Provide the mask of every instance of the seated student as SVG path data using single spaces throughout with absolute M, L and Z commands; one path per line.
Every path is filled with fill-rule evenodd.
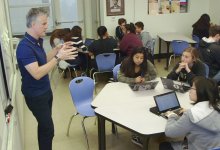
M 208 14 L 203 14 L 199 19 L 199 20 L 195 22 L 192 26 L 193 28 L 192 35 L 196 35 L 196 36 L 200 38 L 198 39 L 203 39 L 201 38 L 206 37 L 208 38 L 209 36 L 210 20 L 210 18 Z
M 56 29 L 53 31 L 52 32 L 50 38 L 50 44 L 52 48 L 58 45 L 58 44 L 62 44 L 64 42 L 68 41 L 66 38 L 66 34 L 67 36 L 70 32 L 70 29 L 69 28 L 66 28 L 62 29 Z
M 184 82 L 188 82 L 191 86 L 192 84 L 192 79 L 196 76 L 204 76 L 206 75 L 205 68 L 204 64 L 198 59 L 199 55 L 197 49 L 193 48 L 194 47 L 189 47 L 184 50 L 182 55 L 181 57 L 181 61 L 176 64 L 176 65 L 173 69 L 167 76 L 167 78 L 174 80 L 178 80 Z
M 141 21 L 135 23 L 136 33 L 139 37 L 141 40 L 143 44 L 143 47 L 147 48 L 151 48 L 151 45 L 152 37 L 151 37 L 149 32 L 145 31 L 144 30 L 144 26 L 143 22 L 139 22 Z
M 78 51 L 78 57 L 74 60 L 67 60 L 67 62 L 73 65 L 79 65 L 82 69 L 82 70 L 86 71 L 88 62 L 87 57 L 85 53 L 82 53 L 87 50 L 87 49 L 82 40 L 82 31 L 81 27 L 77 26 L 74 26 L 71 30 L 70 34 L 66 35 L 69 41 L 70 41 L 70 40 L 74 42 L 73 46 L 79 49 L 82 49 Z
M 118 20 L 118 25 L 120 25 L 116 27 L 115 31 L 115 35 L 119 41 L 121 41 L 124 35 L 125 31 L 126 19 L 122 18 L 121 18 L 119 19 Z
M 183 150 L 183 146 L 187 147 L 188 145 L 188 150 L 208 150 L 220 146 L 220 105 L 220 100 L 219 96 L 218 87 L 214 80 L 199 76 L 194 78 L 192 87 L 189 93 L 190 100 L 194 103 L 194 106 L 188 110 L 182 110 L 185 111 L 181 117 L 180 117 L 171 111 L 165 113 L 168 118 L 167 124 L 165 130 L 165 136 L 173 138 L 186 137 L 187 140 L 175 142 L 164 142 L 160 144 L 160 150 Z
M 122 39 L 119 46 L 121 53 L 122 57 L 124 57 L 129 56 L 132 52 L 133 49 L 137 47 L 143 47 L 142 41 L 139 38 L 136 34 L 135 29 L 135 27 L 133 23 L 129 23 L 131 24 L 127 24 L 125 25 L 126 31 L 126 33 Z
M 211 26 L 209 32 L 210 35 L 207 39 L 206 37 L 202 38 L 199 45 L 199 49 L 201 60 L 205 62 L 209 67 L 209 76 L 218 82 L 220 82 L 220 47 L 219 43 L 220 37 L 220 26 Z
M 142 48 L 135 48 L 132 50 L 131 55 L 124 59 L 121 64 L 120 69 L 117 76 L 119 82 L 129 83 L 143 83 L 156 78 L 157 74 L 156 70 L 152 63 L 151 62 L 147 60 L 147 56 L 146 55 L 145 50 L 142 46 Z M 138 136 L 134 134 L 133 136 L 132 134 L 132 142 L 142 147 L 142 142 Z
M 113 49 L 117 47 L 117 41 L 114 39 L 110 37 L 109 36 L 107 30 L 108 29 L 104 26 L 100 26 L 99 28 L 98 26 L 97 32 L 99 37 L 100 37 L 99 39 L 94 41 L 88 48 L 89 54 L 90 56 L 95 57 L 99 54 L 106 53 L 114 53 Z M 94 58 L 91 63 L 92 63 L 92 67 L 97 68 L 96 63 Z

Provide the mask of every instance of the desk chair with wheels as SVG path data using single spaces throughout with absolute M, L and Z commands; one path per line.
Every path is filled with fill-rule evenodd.
M 90 77 L 93 77 L 94 82 L 96 83 L 96 75 L 101 73 L 112 72 L 113 69 L 115 65 L 116 58 L 116 54 L 114 53 L 105 53 L 97 55 L 95 59 L 96 59 L 97 69 L 97 70 L 93 68 L 90 71 Z M 94 70 L 95 72 L 92 75 L 92 73 Z
M 95 113 L 92 107 L 91 108 L 91 103 L 93 99 L 94 83 L 94 82 L 91 78 L 87 77 L 76 77 L 71 81 L 69 85 L 69 89 L 71 94 L 72 100 L 77 112 L 73 115 L 71 117 L 68 126 L 67 132 L 67 136 L 69 136 L 69 131 L 70 127 L 73 117 L 79 114 L 79 115 L 83 116 L 82 125 L 82 129 L 83 127 L 84 134 L 87 144 L 87 149 L 89 149 L 88 137 L 87 136 L 86 130 L 84 124 L 84 120 L 88 117 L 94 117 L 95 115 Z
M 199 44 L 200 40 L 198 36 L 194 35 L 192 35 L 192 38 L 195 42 L 196 40 L 195 48 L 198 48 L 199 46 Z
M 171 62 L 171 58 L 174 57 L 174 61 L 175 61 L 175 57 L 177 56 L 181 56 L 184 50 L 189 47 L 189 43 L 185 41 L 179 40 L 174 40 L 171 42 L 171 46 L 173 50 L 173 55 L 170 56 L 169 61 L 168 67 L 169 67 Z

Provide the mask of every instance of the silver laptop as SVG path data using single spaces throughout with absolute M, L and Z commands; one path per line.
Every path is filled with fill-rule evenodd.
M 173 80 L 161 77 L 161 80 L 163 85 L 165 89 L 168 89 L 183 93 L 187 92 L 190 88 L 190 84 L 189 86 L 188 84 L 175 81 L 173 81 Z
M 171 91 L 173 92 L 170 92 L 154 96 L 154 100 L 156 104 L 156 107 L 154 107 L 150 108 L 150 111 L 155 114 L 166 118 L 164 113 L 170 110 L 171 111 L 175 112 L 178 115 L 182 115 L 178 112 L 181 110 L 181 107 L 177 97 L 175 91 Z
M 157 85 L 159 81 L 151 81 L 144 83 L 140 84 L 136 83 L 137 84 L 129 84 L 129 87 L 134 91 L 148 90 L 155 89 L 155 88 Z

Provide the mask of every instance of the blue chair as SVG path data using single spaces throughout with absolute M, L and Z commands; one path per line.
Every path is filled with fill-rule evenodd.
M 209 76 L 209 66 L 205 63 L 203 63 L 205 67 L 206 77 L 207 79 Z
M 117 76 L 118 72 L 120 68 L 121 64 L 116 65 L 113 69 L 113 78 L 116 83 L 118 81 Z
M 54 68 L 51 72 L 51 79 L 52 81 L 56 70 L 58 70 L 58 71 L 60 74 L 59 79 L 55 79 L 54 84 L 54 86 L 55 90 L 57 86 L 59 81 L 60 81 L 60 78 L 65 74 L 65 70 L 66 71 L 68 70 L 69 73 L 71 78 L 73 77 L 71 69 L 74 71 L 75 77 L 79 76 L 77 74 L 77 70 L 75 69 L 79 66 L 77 65 L 72 65 L 68 63 L 65 61 L 61 60 L 58 64 L 56 68 L 55 66 Z
M 71 81 L 69 85 L 69 89 L 71 94 L 72 100 L 77 112 L 75 114 L 71 116 L 68 126 L 67 132 L 67 136 L 69 136 L 69 131 L 70 127 L 73 117 L 79 114 L 79 115 L 83 116 L 82 125 L 82 129 L 83 127 L 84 135 L 87 143 L 87 147 L 89 150 L 89 145 L 87 135 L 85 128 L 84 123 L 85 118 L 95 116 L 95 113 L 92 107 L 91 108 L 91 103 L 93 99 L 94 86 L 94 82 L 91 78 L 87 77 L 76 77 Z
M 199 46 L 199 44 L 200 40 L 198 36 L 194 35 L 192 35 L 192 38 L 195 42 L 196 40 L 195 48 L 198 48 Z
M 93 76 L 94 81 L 96 84 L 96 74 L 109 72 L 113 72 L 112 71 L 115 65 L 116 59 L 116 54 L 114 53 L 105 53 L 97 55 L 95 59 L 96 59 L 97 68 L 98 70 L 93 69 L 95 68 L 91 69 L 90 73 L 90 77 Z M 92 71 L 95 70 L 95 71 L 92 75 Z
M 149 45 L 148 43 L 146 47 L 145 47 L 147 55 L 147 59 L 153 64 L 154 64 L 154 51 L 155 47 L 156 39 L 153 38 L 149 43 Z
M 173 56 L 175 61 L 175 56 L 181 56 L 184 50 L 189 47 L 189 43 L 185 41 L 179 40 L 174 40 L 171 42 L 171 46 L 173 50 L 173 55 L 171 55 L 169 59 L 169 63 L 168 67 L 169 67 L 171 62 L 171 59 Z
M 210 149 L 211 150 L 220 150 L 220 147 L 218 147 Z

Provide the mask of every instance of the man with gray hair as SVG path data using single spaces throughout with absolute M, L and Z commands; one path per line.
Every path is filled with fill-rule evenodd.
M 51 88 L 48 74 L 57 64 L 61 60 L 74 59 L 77 55 L 76 48 L 72 47 L 73 42 L 67 42 L 54 48 L 47 54 L 45 52 L 43 46 L 43 41 L 42 37 L 45 36 L 48 25 L 48 18 L 49 14 L 47 9 L 43 8 L 31 8 L 26 17 L 26 25 L 28 29 L 23 38 L 20 42 L 17 48 L 16 55 L 18 63 L 22 78 L 22 85 L 21 89 L 28 107 L 32 112 L 36 119 L 38 123 L 38 142 L 40 150 L 52 150 L 52 142 L 54 134 L 54 127 L 52 117 L 52 106 L 53 96 Z

